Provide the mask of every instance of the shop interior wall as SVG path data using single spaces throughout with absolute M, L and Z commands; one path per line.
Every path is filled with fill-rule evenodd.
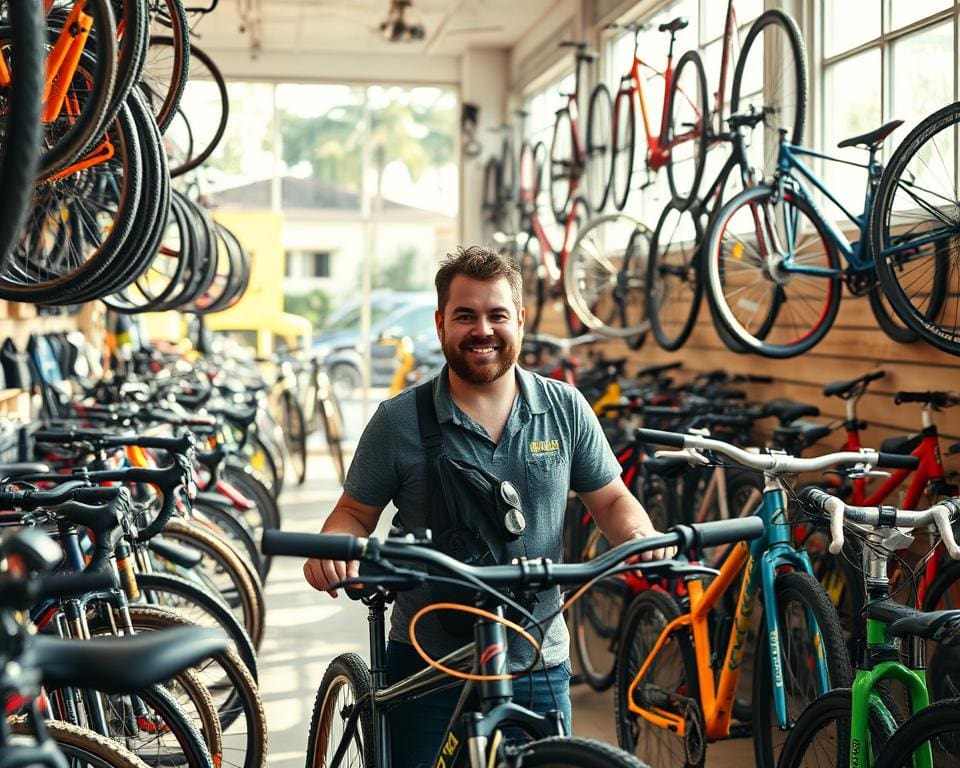
M 790 360 L 774 360 L 729 352 L 715 333 L 706 303 L 701 308 L 695 329 L 685 346 L 675 354 L 659 349 L 651 333 L 641 350 L 631 350 L 620 340 L 612 340 L 597 346 L 608 357 L 628 357 L 630 372 L 655 363 L 680 361 L 684 371 L 676 377 L 682 381 L 698 373 L 718 369 L 771 376 L 773 384 L 746 386 L 751 399 L 760 401 L 778 396 L 816 404 L 821 410 L 821 421 L 842 420 L 846 414 L 842 400 L 823 397 L 822 388 L 828 382 L 853 378 L 880 368 L 886 372 L 885 378 L 872 384 L 868 394 L 859 402 L 858 415 L 870 424 L 863 436 L 867 446 L 877 447 L 884 438 L 920 430 L 920 408 L 917 404 L 894 405 L 894 393 L 899 390 L 960 390 L 960 359 L 939 351 L 922 342 L 905 345 L 892 342 L 877 326 L 866 298 L 855 298 L 845 292 L 835 324 L 821 343 L 807 354 Z M 539 28 L 539 37 L 528 37 L 510 52 L 511 98 L 516 104 L 542 71 L 557 72 L 570 52 L 557 50 L 558 30 L 597 44 L 601 27 L 631 11 L 654 11 L 664 3 L 650 0 L 640 3 L 618 0 L 585 0 L 560 5 L 569 11 L 561 17 L 553 13 L 550 24 Z M 960 440 L 960 407 L 933 414 L 943 437 L 944 448 Z M 547 302 L 539 330 L 565 336 L 567 330 L 557 305 Z M 841 446 L 844 436 L 840 429 L 822 443 L 824 450 Z M 944 451 L 944 462 L 949 470 L 960 471 L 960 454 L 950 456 Z M 803 3 L 770 3 L 766 5 L 785 5 L 800 20 L 805 9 Z

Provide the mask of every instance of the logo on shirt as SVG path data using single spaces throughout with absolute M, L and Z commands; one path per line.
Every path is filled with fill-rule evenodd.
M 531 453 L 538 453 L 555 452 L 559 450 L 559 440 L 555 439 L 550 440 L 535 440 L 530 442 L 529 446 Z

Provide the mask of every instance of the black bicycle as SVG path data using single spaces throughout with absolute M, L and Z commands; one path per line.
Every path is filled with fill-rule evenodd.
M 391 768 L 389 711 L 394 706 L 451 685 L 450 670 L 468 678 L 432 764 L 449 768 L 485 768 L 489 765 L 519 767 L 550 766 L 576 768 L 640 767 L 644 764 L 622 750 L 595 740 L 568 736 L 562 715 L 557 710 L 541 715 L 513 702 L 513 679 L 519 675 L 507 673 L 507 634 L 503 616 L 507 606 L 524 613 L 517 601 L 497 590 L 510 590 L 514 596 L 555 586 L 588 585 L 628 570 L 641 570 L 652 577 L 677 576 L 716 571 L 680 559 L 626 564 L 633 556 L 662 547 L 677 546 L 681 552 L 758 537 L 764 527 L 757 517 L 675 527 L 668 533 L 623 543 L 588 563 L 558 565 L 546 559 L 524 560 L 516 564 L 481 567 L 468 566 L 430 547 L 429 542 L 390 538 L 382 541 L 345 535 L 302 534 L 266 531 L 261 545 L 265 554 L 362 561 L 361 577 L 337 584 L 369 607 L 371 665 L 354 653 L 343 654 L 331 661 L 318 691 L 310 731 L 306 764 L 308 768 L 358 766 Z M 455 582 L 476 591 L 476 609 L 463 608 L 478 616 L 474 626 L 474 641 L 424 669 L 388 687 L 386 679 L 385 610 L 392 593 L 424 586 L 432 581 Z M 503 736 L 505 727 L 522 731 L 531 741 L 519 743 Z

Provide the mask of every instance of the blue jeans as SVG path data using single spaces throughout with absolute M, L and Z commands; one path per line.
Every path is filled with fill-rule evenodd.
M 431 768 L 462 689 L 463 685 L 420 697 L 390 709 L 390 726 L 392 745 L 392 768 Z M 571 669 L 567 661 L 556 666 L 541 670 L 514 681 L 514 702 L 539 713 L 557 709 L 562 712 L 568 733 L 571 729 L 572 717 L 569 689 Z M 387 681 L 392 684 L 424 668 L 426 664 L 409 644 L 392 641 L 387 644 Z M 547 677 L 555 695 L 550 694 Z

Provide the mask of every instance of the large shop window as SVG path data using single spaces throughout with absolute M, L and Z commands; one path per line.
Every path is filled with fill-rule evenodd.
M 825 151 L 853 162 L 865 163 L 868 155 L 861 149 L 838 150 L 837 143 L 845 138 L 874 129 L 889 120 L 900 119 L 906 122 L 887 139 L 881 160 L 889 155 L 914 125 L 930 113 L 955 100 L 957 92 L 957 54 L 954 43 L 960 6 L 947 0 L 820 0 L 817 31 L 823 55 L 819 63 L 822 90 L 818 105 L 818 136 Z M 865 188 L 865 172 L 858 168 L 829 162 L 823 164 L 824 179 L 843 203 L 856 211 L 861 207 Z M 827 212 L 840 215 L 828 205 Z

